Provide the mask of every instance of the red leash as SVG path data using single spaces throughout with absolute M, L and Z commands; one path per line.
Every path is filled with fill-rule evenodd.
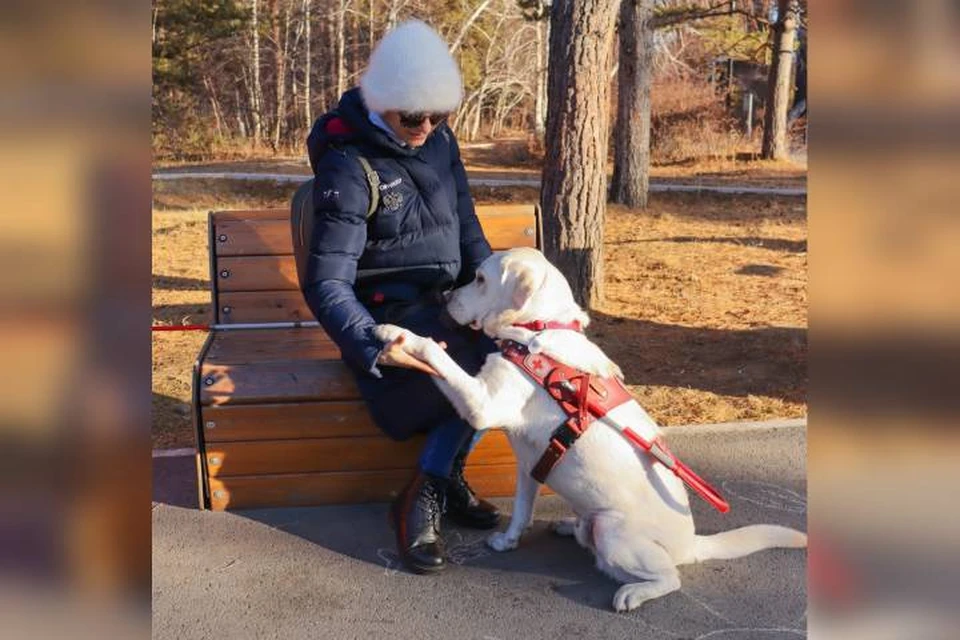
M 210 329 L 210 325 L 202 325 L 197 324 L 193 325 L 151 325 L 151 331 L 207 331 Z
M 718 491 L 694 472 L 684 463 L 671 453 L 663 441 L 659 438 L 649 442 L 628 427 L 622 427 L 621 432 L 632 442 L 645 450 L 670 470 L 706 501 L 722 513 L 727 513 L 730 509 L 729 503 L 720 495 Z

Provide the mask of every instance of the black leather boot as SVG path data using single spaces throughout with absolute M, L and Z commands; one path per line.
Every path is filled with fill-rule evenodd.
M 447 480 L 418 471 L 413 480 L 394 501 L 389 513 L 390 521 L 396 535 L 398 554 L 404 565 L 411 571 L 419 574 L 437 572 L 445 567 L 444 544 L 440 534 L 440 523 Z
M 455 460 L 451 475 L 446 490 L 446 506 L 445 515 L 456 523 L 466 527 L 478 529 L 490 529 L 496 527 L 499 522 L 499 511 L 494 505 L 476 496 L 465 480 L 464 473 L 464 466 L 466 458 L 466 453 L 460 453 Z

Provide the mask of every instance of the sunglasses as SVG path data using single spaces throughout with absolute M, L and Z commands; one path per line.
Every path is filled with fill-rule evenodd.
M 408 128 L 416 128 L 420 126 L 425 118 L 429 120 L 432 126 L 437 126 L 443 122 L 449 117 L 449 113 L 443 113 L 406 112 L 400 111 L 398 114 L 401 126 Z

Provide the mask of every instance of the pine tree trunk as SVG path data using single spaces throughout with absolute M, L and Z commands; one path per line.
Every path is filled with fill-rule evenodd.
M 617 122 L 615 139 L 614 168 L 610 197 L 611 201 L 635 208 L 646 208 L 648 200 L 650 157 L 651 96 L 653 56 L 653 30 L 650 25 L 653 12 L 653 0 L 623 0 L 620 12 Z
M 770 68 L 762 148 L 762 158 L 780 160 L 788 158 L 789 152 L 787 141 L 787 120 L 793 75 L 792 71 L 795 48 L 796 33 L 798 20 L 796 0 L 779 0 L 778 20 L 775 28 L 774 53 Z
M 577 301 L 584 306 L 595 306 L 603 300 L 603 233 L 606 197 L 606 165 L 608 132 L 609 84 L 607 80 L 618 3 L 614 0 L 557 0 L 552 6 L 548 90 L 549 110 L 546 129 L 546 154 L 543 172 L 542 204 L 545 254 L 567 277 Z

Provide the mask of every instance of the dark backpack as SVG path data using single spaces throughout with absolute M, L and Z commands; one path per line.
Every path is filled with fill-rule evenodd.
M 311 178 L 297 189 L 291 201 L 291 226 L 294 252 L 300 291 L 305 292 L 305 284 L 306 272 L 310 251 L 310 240 L 313 230 L 314 217 L 313 210 L 313 193 L 314 179 Z M 362 156 L 351 146 L 335 147 L 342 150 L 346 155 L 354 157 L 358 161 L 362 168 L 370 190 L 370 202 L 366 215 L 367 223 L 371 220 L 379 204 L 379 191 L 380 181 L 379 176 L 372 167 L 367 159 Z M 311 157 L 311 164 L 315 164 Z

